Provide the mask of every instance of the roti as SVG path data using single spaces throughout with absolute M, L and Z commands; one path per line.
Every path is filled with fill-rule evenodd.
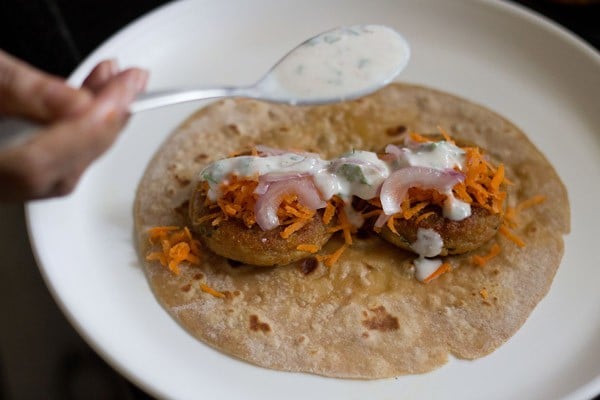
M 262 367 L 344 378 L 375 379 L 430 371 L 446 363 L 449 355 L 468 360 L 488 355 L 515 334 L 550 287 L 563 253 L 563 235 L 569 231 L 570 215 L 567 191 L 550 163 L 515 125 L 492 111 L 461 98 L 432 89 L 395 83 L 368 97 L 346 103 L 314 107 L 295 107 L 242 99 L 225 99 L 199 110 L 173 132 L 152 159 L 138 187 L 134 210 L 138 249 L 150 286 L 159 302 L 191 335 L 220 351 Z M 476 252 L 444 258 L 455 269 L 426 285 L 414 279 L 413 255 L 372 234 L 360 235 L 331 268 L 311 257 L 288 265 L 272 268 L 241 265 L 202 249 L 201 266 L 181 266 L 179 275 L 144 257 L 150 249 L 146 231 L 155 225 L 188 226 L 187 203 L 204 165 L 257 144 L 284 149 L 299 149 L 320 153 L 323 158 L 335 157 L 352 149 L 379 151 L 389 143 L 398 143 L 401 134 L 407 131 L 434 133 L 440 125 L 457 140 L 482 147 L 495 163 L 504 162 L 507 177 L 513 184 L 508 187 L 509 207 L 535 196 L 545 196 L 545 202 L 521 211 L 515 232 L 526 244 L 521 248 L 500 233 Z M 496 243 L 502 252 L 482 266 L 473 265 L 473 254 L 485 254 Z M 335 235 L 322 250 L 331 253 L 344 242 Z M 201 289 L 207 285 L 226 295 L 221 299 Z

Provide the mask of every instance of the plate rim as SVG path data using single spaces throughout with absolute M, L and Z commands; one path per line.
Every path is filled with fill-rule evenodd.
M 147 379 L 114 356 L 109 351 L 105 349 L 105 345 L 94 339 L 93 333 L 80 323 L 54 286 L 48 274 L 36 240 L 36 224 L 33 217 L 37 209 L 42 206 L 48 201 L 56 201 L 56 199 L 31 201 L 25 204 L 26 227 L 30 245 L 35 261 L 47 289 L 63 314 L 74 329 L 95 352 L 120 374 L 131 382 L 151 395 L 161 398 L 171 398 L 170 394 L 164 392 L 162 388 Z M 600 68 L 600 52 L 582 38 L 570 30 L 536 11 L 519 4 L 505 0 L 461 0 L 465 3 L 469 2 L 493 8 L 495 12 L 500 11 L 509 14 L 514 18 L 520 18 L 531 24 L 544 28 L 546 32 L 554 34 L 583 53 Z M 87 65 L 107 48 L 112 46 L 122 36 L 143 28 L 147 24 L 151 24 L 159 18 L 164 18 L 164 14 L 173 11 L 189 2 L 180 0 L 161 5 L 135 19 L 115 32 L 106 39 L 96 48 L 72 71 L 67 80 L 71 84 L 77 84 L 82 74 L 88 70 Z M 600 395 L 600 370 L 597 376 L 564 396 L 563 399 L 583 399 Z M 204 0 L 205 4 L 212 0 Z

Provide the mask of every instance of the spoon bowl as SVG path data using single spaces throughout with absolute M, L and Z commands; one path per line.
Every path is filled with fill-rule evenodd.
M 148 92 L 138 96 L 130 106 L 130 112 L 134 113 L 151 109 L 179 103 L 213 98 L 234 97 L 243 97 L 296 105 L 312 105 L 333 103 L 354 99 L 372 93 L 392 81 L 406 66 L 410 58 L 410 48 L 405 38 L 394 29 L 381 25 L 355 25 L 336 28 L 317 35 L 303 42 L 286 54 L 254 85 L 242 87 L 227 86 L 211 88 L 192 88 L 170 89 Z

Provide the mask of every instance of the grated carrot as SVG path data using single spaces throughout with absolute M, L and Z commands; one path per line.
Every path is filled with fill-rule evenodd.
M 348 246 L 347 244 L 344 244 L 333 253 L 327 256 L 325 256 L 325 260 L 324 262 L 327 267 L 332 267 L 339 259 Z
M 524 247 L 525 245 L 524 241 L 514 233 L 504 224 L 500 226 L 499 231 L 502 234 L 508 239 L 512 241 L 520 247 Z
M 490 260 L 495 257 L 499 254 L 501 250 L 499 245 L 498 244 L 494 244 L 486 255 L 481 256 L 479 255 L 474 255 L 472 258 L 472 262 L 477 265 L 479 266 L 483 266 Z
M 291 235 L 304 227 L 309 221 L 310 220 L 305 219 L 300 219 L 287 226 L 281 233 L 280 231 L 280 236 L 284 239 L 288 239 Z
M 410 132 L 409 135 L 412 140 L 419 143 L 427 143 L 432 141 L 432 139 L 426 137 L 419 134 L 415 132 Z
M 372 210 L 361 214 L 361 216 L 364 218 L 362 219 L 367 219 L 372 217 L 375 216 L 379 216 L 383 211 L 379 209 L 380 210 L 376 209 L 377 210 Z
M 296 248 L 297 250 L 311 253 L 315 253 L 319 251 L 319 246 L 312 244 L 299 244 Z
M 415 223 L 418 224 L 422 221 L 429 217 L 430 216 L 435 214 L 435 212 L 431 211 L 424 213 L 420 215 L 415 219 Z
M 225 294 L 221 292 L 214 289 L 206 284 L 202 283 L 200 283 L 200 288 L 202 291 L 211 295 L 218 298 L 225 298 L 226 296 Z
M 499 189 L 501 184 L 504 179 L 504 165 L 500 164 L 498 167 L 490 184 L 491 188 L 498 192 Z
M 389 230 L 393 232 L 394 234 L 399 235 L 399 234 L 395 227 L 395 219 L 394 215 L 391 215 L 387 221 L 386 224 Z
M 543 203 L 546 199 L 546 197 L 542 195 L 537 195 L 533 197 L 525 200 L 520 203 L 516 206 L 517 211 L 520 211 L 526 208 L 527 208 Z
M 438 125 L 437 127 L 439 131 L 446 141 L 452 144 L 455 144 L 455 141 L 454 141 L 443 127 Z
M 403 217 L 408 220 L 412 218 L 413 216 L 417 214 L 422 210 L 428 205 L 428 202 L 422 201 L 424 202 L 420 202 L 413 206 L 411 206 L 407 209 L 403 211 Z
M 482 288 L 479 293 L 480 293 L 480 296 L 485 300 L 487 300 L 489 296 L 488 292 L 486 288 Z
M 162 266 L 167 268 L 175 274 L 179 274 L 179 267 L 184 261 L 192 265 L 199 265 L 201 255 L 199 242 L 195 240 L 187 227 L 182 228 L 169 226 L 165 227 L 160 226 L 149 229 L 148 236 L 152 244 L 156 245 L 160 245 L 160 251 L 151 251 L 146 256 L 146 260 L 151 261 L 159 261 Z
M 442 263 L 434 272 L 428 276 L 423 280 L 424 283 L 428 283 L 437 278 L 443 274 L 452 270 L 451 264 L 447 263 Z
M 331 222 L 332 219 L 335 214 L 336 208 L 330 201 L 328 201 L 323 215 L 323 222 L 326 226 L 327 225 Z
M 148 236 L 150 243 L 156 243 L 157 240 L 161 240 L 165 238 L 171 231 L 177 230 L 180 228 L 176 226 L 158 226 L 150 229 L 148 233 Z

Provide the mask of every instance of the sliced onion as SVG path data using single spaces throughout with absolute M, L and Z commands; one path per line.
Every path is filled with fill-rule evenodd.
M 259 177 L 259 183 L 256 188 L 254 192 L 259 195 L 265 194 L 272 182 L 277 182 L 284 181 L 294 179 L 298 179 L 310 176 L 310 173 L 299 173 L 289 172 L 291 173 L 275 174 L 266 174 Z
M 383 212 L 377 220 L 374 226 L 379 227 L 383 226 L 389 217 L 401 211 L 401 204 L 407 194 L 409 188 L 413 187 L 417 187 L 425 189 L 434 189 L 441 193 L 449 192 L 456 184 L 464 180 L 464 174 L 451 169 L 441 170 L 425 167 L 414 166 L 400 169 L 390 175 L 383 183 L 381 189 L 380 196 Z
M 316 187 L 313 181 L 310 177 L 297 178 L 270 182 L 267 189 L 258 199 L 254 210 L 257 224 L 265 231 L 273 229 L 279 226 L 279 219 L 277 213 L 284 196 L 290 194 L 294 194 L 298 197 L 298 201 L 305 207 L 316 210 L 326 206 L 326 202 L 322 200 Z
M 402 149 L 398 146 L 392 144 L 388 144 L 385 148 L 385 153 L 387 154 L 391 154 L 397 157 L 400 157 L 402 154 Z

